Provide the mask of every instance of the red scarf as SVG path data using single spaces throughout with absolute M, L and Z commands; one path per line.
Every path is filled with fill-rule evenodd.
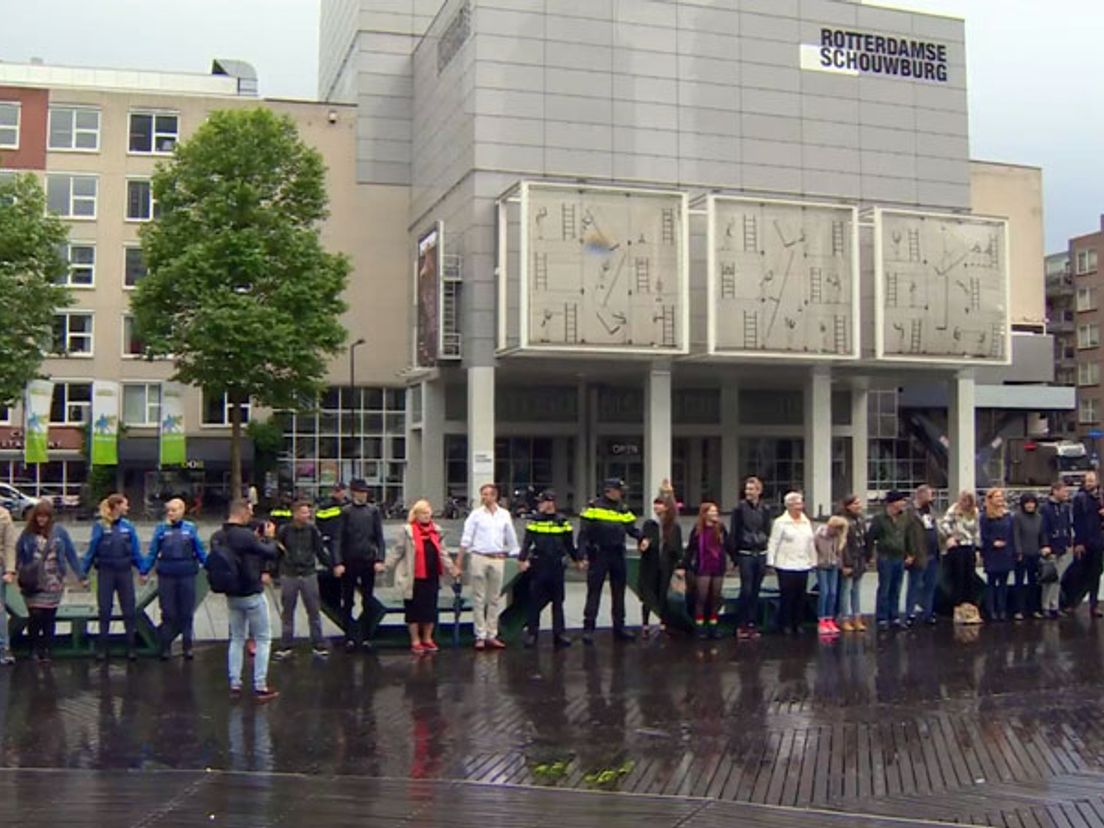
M 425 524 L 416 521 L 411 524 L 415 553 L 415 564 L 414 571 L 415 579 L 425 579 L 429 577 L 426 556 L 425 545 L 427 540 L 431 541 L 437 551 L 434 561 L 434 565 L 437 577 L 441 575 L 440 553 L 440 536 L 435 523 Z

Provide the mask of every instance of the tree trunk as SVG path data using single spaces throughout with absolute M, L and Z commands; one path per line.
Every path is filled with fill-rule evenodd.
M 228 395 L 230 401 L 231 425 L 230 468 L 230 501 L 237 500 L 243 498 L 241 444 L 242 433 L 241 412 L 241 406 L 236 396 Z

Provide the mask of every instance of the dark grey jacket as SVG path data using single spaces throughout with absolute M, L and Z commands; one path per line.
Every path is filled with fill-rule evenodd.
M 377 507 L 369 503 L 361 505 L 351 503 L 343 507 L 340 519 L 332 538 L 332 561 L 334 566 L 356 563 L 368 563 L 383 562 L 386 550 L 381 514 Z
M 1017 554 L 1023 557 L 1039 557 L 1043 546 L 1047 545 L 1047 540 L 1043 530 L 1043 523 L 1042 514 L 1037 510 L 1030 514 L 1021 510 L 1014 515 L 1013 526 L 1015 545 Z

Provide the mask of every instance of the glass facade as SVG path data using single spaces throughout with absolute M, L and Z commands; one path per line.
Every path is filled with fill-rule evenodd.
M 0 460 L 0 481 L 16 487 L 26 494 L 37 497 L 51 498 L 58 506 L 74 506 L 78 504 L 81 488 L 86 479 L 88 471 L 87 463 L 83 460 L 58 460 L 39 465 L 26 465 L 20 460 Z
M 310 497 L 323 497 L 336 481 L 365 478 L 377 503 L 391 503 L 402 501 L 406 459 L 406 390 L 399 388 L 361 387 L 331 387 L 318 399 L 318 408 L 276 414 L 284 429 L 284 445 L 280 460 L 280 487 Z

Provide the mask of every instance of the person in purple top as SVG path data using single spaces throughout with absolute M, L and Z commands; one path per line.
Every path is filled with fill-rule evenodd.
M 698 519 L 690 534 L 680 571 L 692 573 L 694 582 L 694 618 L 696 631 L 699 638 L 717 638 L 719 633 L 718 625 L 720 612 L 723 606 L 722 589 L 727 566 L 728 534 L 720 519 L 719 509 L 715 503 L 705 502 L 700 506 Z

